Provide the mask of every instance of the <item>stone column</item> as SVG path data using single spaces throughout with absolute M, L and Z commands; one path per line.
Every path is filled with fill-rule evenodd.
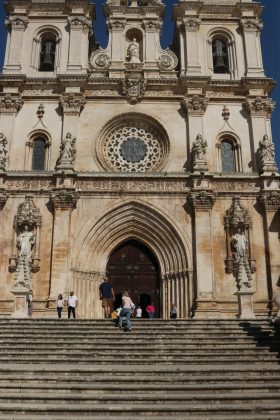
M 264 77 L 264 73 L 262 59 L 260 39 L 260 33 L 263 26 L 261 22 L 255 18 L 251 19 L 245 18 L 241 20 L 240 26 L 243 31 L 243 38 L 245 54 L 246 71 L 245 74 L 248 77 Z
M 272 99 L 268 98 L 264 98 L 260 96 L 255 96 L 249 95 L 243 105 L 243 106 L 249 116 L 249 123 L 251 135 L 251 156 L 253 164 L 253 170 L 257 172 L 258 168 L 256 157 L 256 152 L 259 146 L 259 141 L 263 138 L 264 134 L 271 138 L 271 125 L 270 123 L 271 115 L 275 107 L 275 103 Z
M 125 49 L 123 32 L 126 24 L 126 20 L 118 17 L 117 19 L 111 19 L 108 23 L 110 45 L 110 49 L 111 59 L 112 63 L 109 70 L 109 77 L 116 78 L 122 77 L 123 75 L 122 63 L 125 61 L 125 57 L 126 53 Z
M 22 47 L 22 43 L 24 35 L 24 32 L 28 24 L 28 18 L 24 16 L 11 16 L 6 20 L 6 24 L 9 29 L 9 32 L 7 46 L 7 50 L 5 59 L 4 70 L 3 68 L 4 73 L 11 73 L 13 74 L 21 72 L 21 63 Z
M 80 93 L 64 93 L 60 99 L 59 104 L 62 109 L 63 113 L 63 130 L 62 134 L 63 138 L 66 137 L 67 133 L 71 133 L 72 136 L 76 138 L 77 136 L 79 116 L 86 103 L 84 96 Z
M 214 265 L 213 250 L 212 225 L 211 214 L 215 199 L 214 193 L 210 190 L 192 190 L 187 198 L 188 202 L 192 209 L 193 213 L 194 229 L 193 228 L 194 236 L 193 241 L 194 247 L 195 263 L 196 269 L 194 275 L 194 280 L 196 280 L 195 318 L 215 317 L 217 314 L 214 292 Z
M 201 21 L 200 19 L 191 17 L 192 18 L 183 18 L 183 22 L 185 29 L 186 51 L 185 49 L 186 76 L 201 75 L 201 65 L 199 61 L 199 50 L 198 33 Z
M 23 104 L 23 100 L 22 100 L 20 95 L 16 94 L 2 93 L 0 97 L 0 133 L 2 133 L 6 136 L 8 143 L 8 151 L 7 166 L 9 167 L 12 145 L 14 128 L 15 126 L 15 119 L 18 112 L 21 108 Z
M 54 210 L 53 233 L 52 249 L 51 268 L 51 279 L 49 299 L 52 303 L 56 300 L 58 293 L 63 293 L 68 292 L 68 282 L 70 274 L 69 260 L 70 246 L 71 215 L 74 208 L 76 207 L 78 196 L 74 189 L 61 189 L 57 188 L 51 192 L 51 200 Z
M 86 72 L 88 63 L 88 39 L 89 33 L 92 29 L 92 25 L 90 20 L 83 16 L 70 16 L 68 20 L 70 31 L 69 49 L 67 69 L 67 73 L 74 73 L 83 71 Z
M 266 255 L 267 279 L 270 304 L 272 309 L 273 304 L 272 300 L 274 294 L 279 286 L 280 270 L 280 221 L 280 191 L 262 191 L 259 196 L 259 203 L 261 204 L 263 212 L 264 228 Z

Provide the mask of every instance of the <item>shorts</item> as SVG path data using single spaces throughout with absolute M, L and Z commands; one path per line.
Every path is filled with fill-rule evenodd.
M 102 307 L 105 308 L 112 308 L 113 304 L 113 299 L 111 298 L 104 298 L 106 299 L 102 299 Z

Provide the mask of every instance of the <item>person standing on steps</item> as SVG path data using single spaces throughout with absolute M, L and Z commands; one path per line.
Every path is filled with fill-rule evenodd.
M 29 293 L 27 297 L 28 314 L 29 317 L 32 317 L 33 309 L 33 292 L 31 288 L 29 291 Z
M 58 294 L 57 305 L 57 306 L 58 319 L 61 319 L 62 315 L 63 305 L 64 307 L 64 301 L 62 295 L 63 294 Z
M 170 318 L 175 319 L 177 318 L 177 309 L 175 305 L 173 304 L 171 304 L 170 317 Z
M 136 310 L 136 318 L 142 318 L 142 310 L 140 305 L 139 305 Z
M 153 303 L 153 302 L 146 307 L 147 314 L 148 312 L 148 316 L 150 319 L 154 318 L 155 312 L 155 307 Z
M 124 331 L 131 332 L 131 315 L 132 311 L 135 307 L 135 306 L 132 301 L 128 294 L 126 291 L 122 293 L 122 299 L 123 307 L 121 312 L 119 316 L 119 325 L 118 323 L 119 328 L 122 328 L 122 324 L 123 318 L 124 316 L 126 319 L 126 330 Z
M 100 300 L 102 300 L 102 306 L 104 309 L 104 317 L 106 318 L 110 318 L 113 307 L 113 303 L 115 299 L 115 295 L 114 290 L 112 285 L 109 281 L 108 277 L 106 276 L 103 283 L 100 284 L 99 290 L 100 296 Z
M 70 296 L 68 298 L 68 319 L 70 319 L 71 313 L 72 313 L 74 320 L 76 317 L 76 309 L 78 305 L 78 298 L 74 295 L 74 291 L 70 291 Z

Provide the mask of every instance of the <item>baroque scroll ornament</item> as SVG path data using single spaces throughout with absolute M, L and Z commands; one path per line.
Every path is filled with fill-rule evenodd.
M 159 56 L 158 63 L 160 70 L 170 71 L 175 69 L 177 67 L 178 63 L 178 59 L 175 53 L 172 51 L 168 49 L 167 49 Z
M 107 50 L 102 48 L 98 48 L 98 49 L 92 52 L 89 60 L 91 68 L 97 70 L 106 70 L 110 67 L 111 63 L 111 60 Z

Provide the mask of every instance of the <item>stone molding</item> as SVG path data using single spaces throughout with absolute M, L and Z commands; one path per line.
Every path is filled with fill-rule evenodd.
M 73 189 L 56 189 L 51 191 L 50 195 L 50 199 L 55 209 L 66 210 L 72 210 L 76 208 L 77 202 L 79 197 L 77 192 Z
M 262 192 L 259 194 L 257 199 L 259 203 L 263 205 L 266 210 L 275 212 L 279 210 L 280 208 L 280 191 L 272 191 L 270 192 Z
M 6 203 L 8 199 L 9 195 L 7 191 L 5 189 L 1 188 L 0 191 L 0 210 L 2 210 Z
M 255 98 L 247 98 L 245 102 L 243 104 L 244 109 L 246 110 L 249 115 L 254 116 L 263 115 L 270 119 L 271 115 L 275 108 L 276 103 L 270 98 L 265 98 L 265 99 L 259 96 Z
M 6 19 L 5 23 L 7 27 L 13 30 L 18 30 L 22 31 L 25 30 L 28 25 L 29 21 L 27 17 L 23 16 L 18 16 L 12 15 L 14 16 L 11 16 L 7 19 Z
M 21 108 L 23 104 L 23 99 L 22 101 L 21 95 L 1 94 L 0 99 L 0 113 L 17 113 Z
M 241 19 L 240 24 L 241 30 L 242 28 L 244 32 L 261 32 L 261 31 L 263 28 L 263 23 L 259 20 L 254 18 L 252 19 Z
M 84 96 L 85 95 L 69 93 L 71 94 L 65 94 L 60 97 L 59 104 L 65 114 L 74 114 L 79 115 L 83 109 L 86 103 L 86 101 L 84 97 Z
M 197 18 L 185 18 L 183 19 L 183 23 L 182 25 L 186 31 L 191 32 L 195 32 L 199 30 L 201 22 L 201 19 Z
M 213 206 L 215 202 L 216 196 L 213 192 L 214 191 L 201 190 L 199 191 L 193 191 L 189 193 L 187 197 L 187 201 L 191 207 L 195 210 L 207 210 L 212 209 Z
M 240 197 L 236 195 L 236 196 L 233 197 L 231 207 L 226 212 L 226 214 L 224 218 L 224 223 L 225 227 L 233 227 L 235 228 L 241 225 L 251 227 L 252 225 L 252 220 L 248 212 L 240 203 Z

